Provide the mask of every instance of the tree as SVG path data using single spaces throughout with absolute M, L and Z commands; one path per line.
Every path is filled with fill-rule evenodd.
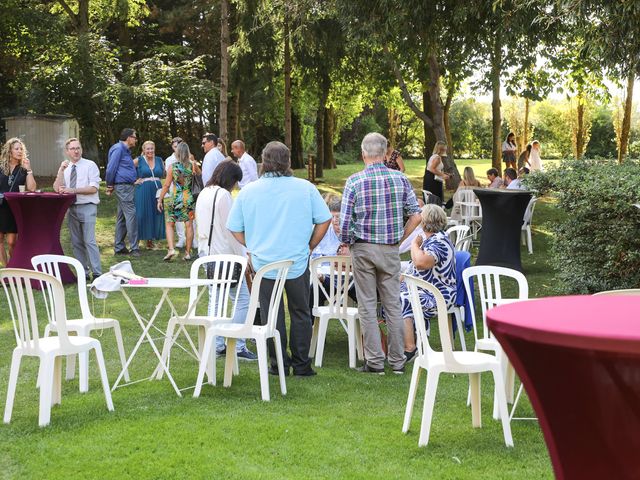
M 223 139 L 229 145 L 228 130 L 228 99 L 229 77 L 229 63 L 230 29 L 229 25 L 230 21 L 229 4 L 229 0 L 221 0 L 220 25 L 221 25 L 220 34 L 220 49 L 221 53 L 220 58 L 221 63 L 220 74 L 220 100 L 219 123 L 219 137 Z

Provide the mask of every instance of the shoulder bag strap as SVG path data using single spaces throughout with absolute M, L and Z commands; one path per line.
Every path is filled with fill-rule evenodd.
M 213 203 L 212 208 L 211 221 L 209 234 L 208 243 L 208 249 L 207 254 L 211 253 L 210 252 L 210 249 L 212 237 L 213 225 L 214 227 L 215 208 L 217 195 L 221 186 L 220 188 L 219 186 L 214 195 Z

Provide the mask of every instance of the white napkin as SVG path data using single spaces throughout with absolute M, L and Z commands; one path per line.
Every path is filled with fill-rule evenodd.
M 107 297 L 109 292 L 119 291 L 122 284 L 127 282 L 127 278 L 136 277 L 131 265 L 130 261 L 126 260 L 110 267 L 109 272 L 100 276 L 93 281 L 90 287 L 90 291 L 96 298 L 103 299 Z

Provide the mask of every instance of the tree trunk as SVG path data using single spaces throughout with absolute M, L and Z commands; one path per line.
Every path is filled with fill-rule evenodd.
M 228 145 L 228 107 L 229 57 L 228 49 L 230 45 L 229 20 L 229 0 L 221 0 L 221 52 L 221 68 L 220 91 L 219 135 Z
M 316 139 L 316 154 L 315 161 L 316 165 L 315 170 L 315 177 L 319 178 L 323 177 L 324 155 L 324 107 L 319 105 L 316 114 L 316 123 L 315 127 Z
M 334 126 L 335 116 L 333 107 L 329 108 L 325 108 L 324 121 L 323 125 L 324 129 L 323 137 L 324 139 L 324 168 L 331 169 L 336 169 L 336 164 L 333 149 L 333 142 Z
M 175 111 L 172 104 L 169 103 L 167 109 L 168 110 L 167 114 L 169 122 L 170 132 L 172 138 L 177 136 L 177 125 Z
M 492 166 L 502 173 L 501 156 L 501 129 L 502 125 L 501 114 L 500 88 L 501 80 L 502 51 L 501 36 L 499 32 L 495 35 L 493 52 L 491 62 L 492 105 Z
M 578 95 L 577 112 L 577 118 L 576 141 L 576 159 L 581 159 L 583 155 L 584 151 L 584 104 L 582 99 Z
M 242 139 L 239 132 L 239 128 L 240 104 L 240 89 L 241 88 L 237 87 L 234 89 L 234 93 L 232 97 L 232 107 L 231 112 L 229 118 L 229 131 L 230 143 L 237 139 Z
M 303 168 L 304 166 L 303 152 L 302 141 L 302 131 L 299 119 L 296 114 L 292 110 L 292 137 L 291 160 L 292 168 Z
M 423 126 L 425 139 L 424 146 L 424 150 L 425 158 L 428 162 L 428 160 L 432 154 L 437 139 L 431 124 L 426 122 L 423 119 Z M 430 118 L 432 118 L 432 112 L 430 99 L 428 91 L 425 89 L 422 94 L 423 101 L 423 105 L 424 113 Z
M 529 122 L 530 100 L 527 98 L 525 98 L 524 120 L 523 137 L 522 150 L 526 149 L 526 147 L 529 141 Z
M 635 78 L 634 74 L 630 73 L 628 78 L 623 120 L 620 137 L 620 144 L 618 154 L 618 163 L 622 163 L 624 161 L 627 154 L 631 121 L 632 108 L 633 94 L 633 90 Z
M 291 151 L 292 145 L 292 118 L 291 95 L 291 64 L 290 43 L 290 39 L 288 19 L 285 14 L 284 27 L 284 130 L 285 144 Z

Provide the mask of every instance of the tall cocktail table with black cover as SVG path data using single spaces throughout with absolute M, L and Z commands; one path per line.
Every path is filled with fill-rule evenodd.
M 497 189 L 473 189 L 482 206 L 482 225 L 480 245 L 475 265 L 487 265 L 500 266 L 522 271 L 520 252 L 520 244 L 521 230 L 524 214 L 532 195 L 530 191 Z
M 42 254 L 51 254 L 64 255 L 60 242 L 60 230 L 66 212 L 75 200 L 76 194 L 60 194 L 49 192 L 40 193 L 30 192 L 22 193 L 18 192 L 4 193 L 4 198 L 8 203 L 16 220 L 18 231 L 18 236 L 15 248 L 7 266 L 13 268 L 33 269 L 31 262 L 31 257 Z M 77 278 L 65 264 L 61 269 L 61 276 L 63 283 L 75 283 Z

